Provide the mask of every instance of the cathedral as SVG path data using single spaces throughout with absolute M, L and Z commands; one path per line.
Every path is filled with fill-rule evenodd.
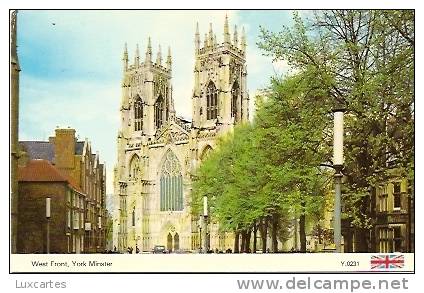
M 114 169 L 114 213 L 113 242 L 118 251 L 126 251 L 128 247 L 137 248 L 141 251 L 151 251 L 155 245 L 164 245 L 168 251 L 197 251 L 200 247 L 199 216 L 192 215 L 190 208 L 191 185 L 196 169 L 209 152 L 215 148 L 217 137 L 232 130 L 234 125 L 249 121 L 249 99 L 246 81 L 246 37 L 243 29 L 239 40 L 237 26 L 231 35 L 227 16 L 224 25 L 223 42 L 218 42 L 211 25 L 202 42 L 197 24 L 194 45 L 194 87 L 192 95 L 192 122 L 182 118 L 175 113 L 172 86 L 172 61 L 170 48 L 164 61 L 160 47 L 155 60 L 153 60 L 150 37 L 143 62 L 137 45 L 133 64 L 129 63 L 128 50 L 125 44 L 123 63 L 122 96 L 120 110 L 120 127 L 117 137 L 117 163 Z M 233 246 L 233 235 L 219 230 L 218 223 L 209 223 L 208 243 L 210 248 L 224 250 Z

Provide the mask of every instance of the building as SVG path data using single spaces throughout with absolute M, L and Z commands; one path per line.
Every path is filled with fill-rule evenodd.
M 47 253 L 47 237 L 50 241 L 50 253 L 82 253 L 84 250 L 84 203 L 86 200 L 86 196 L 73 180 L 62 173 L 47 160 L 40 159 L 31 160 L 23 167 L 19 167 L 19 200 L 18 207 L 20 211 L 18 215 L 18 224 L 20 228 L 18 232 L 17 243 L 17 253 Z M 48 220 L 46 217 L 46 198 L 50 198 L 51 202 L 50 206 L 51 216 Z M 47 221 L 49 221 L 49 235 L 47 235 Z
M 10 116 L 10 149 L 11 153 L 10 162 L 11 168 L 10 173 L 11 207 L 11 231 L 10 235 L 11 241 L 11 252 L 16 253 L 16 247 L 17 231 L 18 227 L 17 223 L 18 211 L 18 185 L 17 176 L 19 153 L 18 132 L 19 134 L 19 75 L 20 69 L 17 51 L 17 11 L 12 11 L 10 15 L 11 19 L 10 53 Z
M 114 244 L 121 252 L 130 247 L 148 251 L 156 245 L 165 245 L 168 250 L 196 250 L 200 248 L 198 218 L 190 213 L 190 197 L 192 177 L 197 167 L 205 156 L 215 147 L 217 137 L 233 129 L 234 125 L 248 121 L 249 99 L 246 82 L 246 39 L 244 28 L 239 41 L 237 27 L 230 36 L 228 21 L 226 17 L 224 27 L 223 43 L 218 42 L 211 25 L 202 45 L 198 25 L 195 32 L 194 69 L 194 86 L 192 98 L 192 122 L 177 116 L 174 109 L 174 99 L 172 93 L 172 62 L 170 50 L 163 64 L 160 46 L 156 58 L 156 62 L 152 61 L 152 46 L 149 38 L 144 60 L 141 60 L 138 45 L 135 52 L 134 61 L 130 66 L 126 45 L 123 56 L 123 70 L 121 112 L 121 125 L 117 138 L 117 164 L 114 170 Z M 226 249 L 233 247 L 232 236 L 218 232 L 218 225 L 213 222 L 210 226 L 210 248 Z
M 62 174 L 73 181 L 76 187 L 86 195 L 84 201 L 84 225 L 85 230 L 84 241 L 84 251 L 88 253 L 97 252 L 103 252 L 106 247 L 106 233 L 105 229 L 107 220 L 106 201 L 106 171 L 105 164 L 99 163 L 99 153 L 93 154 L 91 148 L 91 144 L 87 139 L 84 141 L 78 141 L 75 136 L 75 130 L 70 128 L 64 129 L 55 129 L 55 136 L 49 138 L 49 141 L 21 141 L 22 155 L 20 159 L 20 165 L 24 166 L 32 160 L 41 159 L 48 161 Z
M 414 199 L 412 187 L 412 183 L 403 177 L 396 176 L 396 171 L 388 181 L 383 182 L 376 187 L 375 192 L 375 222 L 373 231 L 375 240 L 375 251 L 384 253 L 395 252 L 414 252 L 414 237 L 415 233 L 414 224 Z

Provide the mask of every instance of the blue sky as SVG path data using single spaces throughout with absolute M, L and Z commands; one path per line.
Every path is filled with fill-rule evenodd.
M 119 126 L 120 87 L 122 74 L 122 57 L 124 42 L 128 43 L 130 63 L 133 60 L 136 44 L 140 45 L 140 54 L 143 58 L 149 35 L 152 39 L 154 60 L 160 43 L 162 47 L 162 55 L 166 55 L 168 46 L 170 46 L 173 59 L 173 96 L 177 115 L 191 118 L 191 94 L 193 86 L 194 38 L 196 22 L 199 22 L 200 32 L 202 38 L 212 22 L 218 41 L 222 41 L 224 18 L 228 14 L 232 34 L 235 23 L 238 27 L 240 36 L 242 25 L 246 29 L 248 46 L 247 50 L 248 88 L 252 99 L 256 90 L 267 86 L 271 75 L 286 72 L 288 68 L 287 63 L 283 61 L 272 63 L 271 58 L 263 56 L 257 46 L 260 25 L 274 31 L 280 31 L 283 25 L 291 24 L 291 12 L 287 11 L 20 11 L 18 18 L 18 52 L 21 66 L 20 101 L 20 140 L 45 140 L 53 134 L 56 127 L 70 127 L 75 128 L 80 139 L 88 138 L 92 143 L 93 151 L 99 151 L 101 160 L 106 162 L 108 173 L 107 193 L 112 193 L 112 173 L 116 158 L 116 136 Z

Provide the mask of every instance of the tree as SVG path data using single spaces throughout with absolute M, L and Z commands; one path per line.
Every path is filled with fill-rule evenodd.
M 387 179 L 390 170 L 396 167 L 403 176 L 413 177 L 414 145 L 414 59 L 414 12 L 409 10 L 393 11 L 334 10 L 314 12 L 312 17 L 305 21 L 295 12 L 293 28 L 284 27 L 282 31 L 275 33 L 262 28 L 259 46 L 265 54 L 271 56 L 276 60 L 285 60 L 299 73 L 313 78 L 311 85 L 304 85 L 303 92 L 316 91 L 320 89 L 326 98 L 317 100 L 315 106 L 328 111 L 330 106 L 343 105 L 347 108 L 345 123 L 345 165 L 344 172 L 346 179 L 344 194 L 345 216 L 360 233 L 372 226 L 372 219 L 368 208 L 372 186 Z M 371 245 L 371 239 L 364 237 L 357 237 L 359 251 L 367 251 Z M 328 155 L 327 161 L 332 161 Z

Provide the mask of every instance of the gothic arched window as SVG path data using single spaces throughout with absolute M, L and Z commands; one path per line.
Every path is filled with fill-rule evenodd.
M 207 120 L 216 119 L 217 117 L 218 102 L 217 95 L 217 90 L 213 82 L 211 81 L 208 86 L 206 95 L 207 99 Z
M 132 225 L 134 228 L 135 224 L 135 208 L 134 206 L 132 213 Z
M 143 107 L 141 98 L 138 95 L 137 97 L 134 104 L 134 115 L 135 127 L 135 131 L 141 131 L 143 126 Z
M 165 156 L 165 160 L 162 166 L 161 172 L 160 183 L 160 211 L 183 211 L 183 183 L 180 163 L 177 158 L 173 152 L 169 150 Z
M 138 179 L 139 171 L 140 171 L 139 164 L 139 157 L 136 155 L 134 155 L 131 159 L 129 166 L 129 176 L 130 180 L 136 180 Z
M 231 94 L 232 99 L 231 100 L 231 117 L 235 117 L 235 120 L 237 120 L 237 113 L 238 109 L 237 109 L 239 102 L 239 86 L 237 81 L 235 81 L 232 87 Z
M 159 96 L 156 101 L 155 106 L 155 125 L 158 129 L 159 128 L 162 126 L 163 122 L 163 118 L 164 102 L 162 95 L 159 95 Z

